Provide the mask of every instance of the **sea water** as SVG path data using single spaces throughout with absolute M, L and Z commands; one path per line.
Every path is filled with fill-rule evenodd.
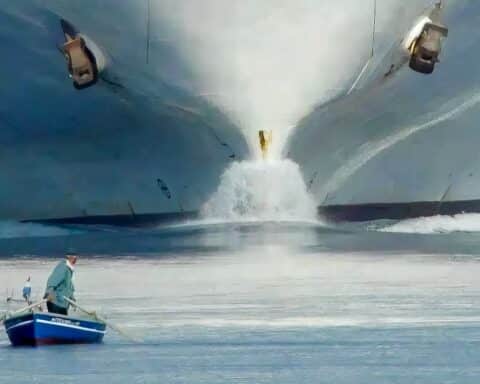
M 81 254 L 76 270 L 77 300 L 85 307 L 94 309 L 142 341 L 137 343 L 126 340 L 110 329 L 101 345 L 58 346 L 35 348 L 12 348 L 4 332 L 0 336 L 0 383 L 356 383 L 477 383 L 480 377 L 480 279 L 480 233 L 470 231 L 472 218 L 456 217 L 457 226 L 427 234 L 415 233 L 417 223 L 404 222 L 400 232 L 396 223 L 373 223 L 343 226 L 296 222 L 237 222 L 223 223 L 203 221 L 153 229 L 123 229 L 104 227 L 56 227 L 3 223 L 4 236 L 0 241 L 0 292 L 9 288 L 18 296 L 26 276 L 32 276 L 33 297 L 40 298 L 48 275 L 68 246 Z M 441 227 L 446 219 L 439 217 L 430 221 L 432 227 Z M 1 311 L 8 308 L 1 300 Z

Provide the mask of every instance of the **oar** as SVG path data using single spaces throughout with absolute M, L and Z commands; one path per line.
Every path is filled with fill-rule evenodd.
M 25 312 L 34 308 L 39 307 L 47 301 L 47 300 L 44 299 L 40 301 L 40 302 L 32 304 L 28 306 L 13 312 L 9 312 L 4 315 L 0 318 L 0 323 L 3 323 L 6 319 L 8 317 L 14 316 L 23 312 Z
M 97 320 L 102 322 L 104 323 L 113 330 L 124 337 L 134 342 L 139 343 L 143 341 L 139 339 L 132 336 L 126 332 L 116 325 L 107 320 L 99 315 L 94 311 L 86 310 L 88 309 L 83 308 L 74 301 L 64 296 L 64 299 L 70 304 L 81 311 Z

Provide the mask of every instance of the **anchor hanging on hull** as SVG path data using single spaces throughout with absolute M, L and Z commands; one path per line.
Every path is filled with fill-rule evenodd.
M 96 57 L 89 48 L 86 43 L 84 37 L 80 35 L 70 23 L 62 19 L 60 23 L 65 37 L 65 42 L 61 48 L 61 50 L 67 62 L 68 71 L 74 87 L 79 90 L 87 88 L 97 83 L 98 79 L 99 70 Z
M 423 20 L 420 34 L 409 44 L 408 49 L 410 54 L 409 67 L 416 72 L 424 74 L 431 74 L 434 72 L 435 66 L 439 61 L 439 57 L 442 49 L 442 40 L 448 36 L 448 28 L 441 23 L 443 6 L 440 0 L 435 6 L 430 15 Z

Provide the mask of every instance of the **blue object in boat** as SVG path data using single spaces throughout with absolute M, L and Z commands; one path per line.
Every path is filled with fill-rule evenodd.
M 20 315 L 9 318 L 4 322 L 5 328 L 9 338 L 13 346 L 32 346 L 56 344 L 66 344 L 101 343 L 106 332 L 106 327 L 105 323 L 88 319 L 82 319 L 56 314 L 45 312 L 35 312 Z

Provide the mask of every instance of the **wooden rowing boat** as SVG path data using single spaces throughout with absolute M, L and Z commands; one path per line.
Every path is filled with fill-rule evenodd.
M 53 344 L 74 344 L 97 343 L 101 343 L 106 332 L 106 324 L 102 321 L 78 318 L 45 312 L 29 312 L 15 315 L 4 320 L 4 325 L 9 338 L 13 346 L 33 346 Z

